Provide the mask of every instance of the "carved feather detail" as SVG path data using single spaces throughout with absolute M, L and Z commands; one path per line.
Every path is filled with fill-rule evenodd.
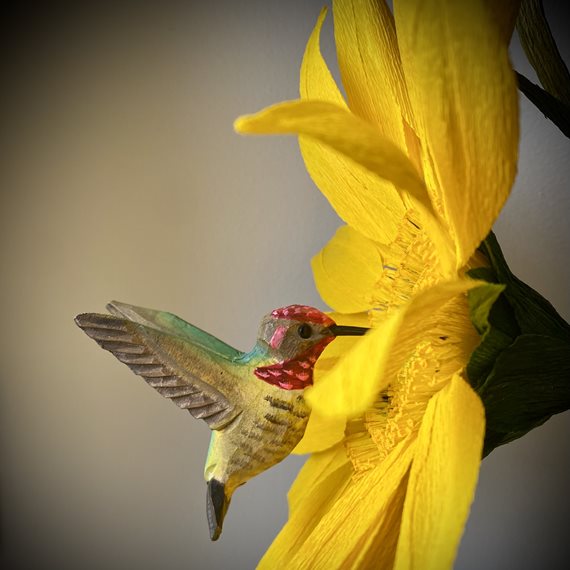
M 190 373 L 187 366 L 177 364 L 177 357 L 186 362 L 199 360 L 199 356 L 193 354 L 187 343 L 160 330 L 138 324 L 117 316 L 88 313 L 78 315 L 75 320 L 77 325 L 103 348 L 109 351 L 120 361 L 128 366 L 133 372 L 141 377 L 160 394 L 174 402 L 178 407 L 188 410 L 195 418 L 202 419 L 213 429 L 220 429 L 234 419 L 240 412 L 221 392 L 202 379 Z

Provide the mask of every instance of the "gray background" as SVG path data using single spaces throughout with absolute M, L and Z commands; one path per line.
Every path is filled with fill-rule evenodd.
M 8 61 L 3 77 L 1 162 L 2 363 L 1 404 L 2 561 L 10 568 L 252 568 L 286 519 L 286 492 L 303 460 L 294 456 L 236 492 L 220 542 L 208 541 L 202 469 L 209 438 L 207 427 L 162 399 L 86 337 L 72 324 L 75 313 L 100 310 L 112 299 L 173 311 L 244 350 L 252 345 L 260 316 L 275 307 L 299 301 L 323 307 L 312 282 L 309 260 L 327 241 L 340 222 L 306 174 L 294 138 L 242 138 L 232 133 L 233 118 L 297 94 L 299 63 L 322 1 L 120 3 L 113 7 L 49 5 L 12 16 L 2 42 Z M 461 569 L 562 567 L 570 552 L 568 533 L 570 459 L 568 453 L 570 417 L 566 412 L 515 443 L 496 451 L 483 464 L 476 498 L 456 566 Z M 523 98 L 520 170 L 514 191 L 495 228 L 513 270 L 554 304 L 566 319 L 570 318 L 568 141 Z M 547 6 L 560 42 L 569 26 L 567 17 Z M 324 34 L 324 49 L 331 66 L 335 65 L 330 18 Z M 516 67 L 533 78 L 515 40 L 512 51 Z M 560 46 L 568 61 L 568 44 Z

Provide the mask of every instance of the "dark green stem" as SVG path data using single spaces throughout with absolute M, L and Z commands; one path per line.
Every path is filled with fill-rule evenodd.
M 533 83 L 524 76 L 516 72 L 519 90 L 549 119 L 555 124 L 566 137 L 570 138 L 570 108 L 555 97 L 537 85 Z

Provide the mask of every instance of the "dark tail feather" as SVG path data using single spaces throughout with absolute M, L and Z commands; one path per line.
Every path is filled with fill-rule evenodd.
M 215 541 L 221 536 L 223 521 L 227 511 L 230 501 L 226 496 L 224 484 L 214 479 L 207 482 L 207 516 L 211 540 Z

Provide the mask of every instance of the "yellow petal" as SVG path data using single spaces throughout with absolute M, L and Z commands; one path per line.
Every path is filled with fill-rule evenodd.
M 415 456 L 413 461 L 403 513 L 395 565 L 396 569 L 440 570 L 452 567 L 474 494 L 480 465 L 485 426 L 483 406 L 479 398 L 466 382 L 456 374 L 446 387 L 433 397 L 429 404 L 419 432 Z
M 315 383 L 319 383 L 326 373 L 330 371 L 346 353 L 352 349 L 361 339 L 361 337 L 355 336 L 337 336 L 332 343 L 328 344 L 316 363 L 314 370 Z M 354 326 L 370 328 L 370 320 L 367 313 L 364 312 L 360 313 L 343 314 L 339 313 L 327 313 L 334 320 L 336 324 L 350 326 Z
M 339 469 L 343 471 L 344 475 L 351 475 L 351 468 L 343 445 L 342 444 L 323 452 L 313 454 L 305 463 L 288 492 L 289 515 L 292 516 L 300 509 L 306 506 L 305 504 L 309 499 L 317 486 L 321 485 L 329 476 Z M 331 487 L 330 481 L 326 484 Z
M 488 0 L 401 0 L 393 3 L 401 56 L 411 99 L 426 159 L 434 170 L 434 203 L 441 204 L 456 246 L 457 268 L 463 266 L 489 231 L 508 196 L 516 173 L 518 138 L 518 101 L 516 81 L 509 61 L 504 26 L 497 24 L 488 7 Z
M 328 373 L 348 351 L 352 350 L 357 343 L 362 339 L 358 336 L 337 336 L 332 343 L 328 344 L 316 363 L 314 370 L 315 383 L 319 383 L 326 373 Z M 355 326 L 367 328 L 371 326 L 368 313 L 362 312 L 349 314 L 333 313 L 327 313 L 336 323 L 340 325 Z
M 343 97 L 320 51 L 320 32 L 328 10 L 325 6 L 321 11 L 314 29 L 308 41 L 305 51 L 301 67 L 300 78 L 300 95 L 302 99 L 311 99 L 331 102 L 345 108 L 347 107 Z
M 357 326 L 366 327 L 370 326 L 370 321 L 367 312 L 344 313 L 336 312 L 328 312 L 327 315 L 331 317 L 335 322 L 336 324 L 343 325 Z M 335 340 L 340 340 L 343 338 L 351 338 L 349 337 L 339 337 Z
M 432 208 L 424 185 L 415 168 L 408 158 L 394 143 L 382 136 L 380 132 L 370 124 L 335 104 L 318 101 L 289 101 L 269 107 L 254 115 L 239 117 L 234 124 L 235 129 L 242 134 L 293 134 L 309 136 L 329 146 L 384 179 L 389 181 L 427 209 Z M 376 206 L 372 201 L 368 206 Z
M 413 454 L 414 442 L 409 439 L 404 441 L 376 467 L 357 479 L 352 481 L 320 520 L 303 544 L 299 546 L 296 554 L 286 567 L 295 569 L 332 568 L 390 568 L 393 562 L 399 529 L 399 524 L 406 490 L 407 474 Z
M 341 219 L 369 238 L 381 243 L 390 243 L 396 236 L 399 222 L 405 213 L 405 208 L 401 198 L 392 184 L 378 177 L 348 158 L 324 144 L 308 137 L 300 136 L 299 141 L 300 150 L 308 173 L 315 184 L 327 199 L 332 207 Z
M 316 288 L 324 302 L 337 311 L 347 313 L 365 311 L 371 307 L 371 291 L 381 277 L 383 269 L 383 262 L 382 251 L 379 245 L 348 226 L 343 226 L 338 229 L 334 236 L 324 248 L 311 261 Z
M 389 8 L 383 0 L 334 0 L 333 5 L 335 42 L 337 49 L 339 67 L 351 110 L 356 114 L 377 126 L 382 134 L 402 149 L 406 149 L 401 109 L 407 96 L 400 61 L 393 16 Z
M 351 466 L 346 456 L 343 446 L 339 445 L 335 448 L 325 452 L 312 455 L 305 464 L 298 476 L 289 493 L 289 519 L 259 563 L 258 568 L 272 570 L 283 568 L 289 568 L 289 562 L 314 528 L 349 482 L 352 472 Z
M 401 200 L 393 185 L 375 176 L 337 152 L 317 141 L 307 137 L 299 137 L 299 143 L 301 152 L 308 172 L 318 188 L 322 191 L 341 218 L 362 230 L 362 226 L 368 228 L 365 234 L 383 243 L 388 243 L 394 238 L 397 230 L 397 223 L 404 213 L 404 208 Z M 322 56 L 320 49 L 320 33 L 327 11 L 326 6 L 321 12 L 307 44 L 300 72 L 300 99 L 320 100 L 335 103 L 346 110 L 346 104 Z M 363 201 L 374 202 L 377 206 L 373 216 L 365 208 Z
M 486 0 L 486 4 L 491 13 L 491 16 L 498 28 L 504 42 L 509 43 L 513 33 L 517 18 L 521 2 L 520 0 L 511 0 L 498 2 L 495 0 Z
M 452 277 L 451 263 L 455 261 L 449 236 L 433 208 L 426 188 L 415 167 L 406 155 L 390 141 L 381 135 L 375 127 L 337 105 L 318 101 L 290 101 L 271 106 L 254 115 L 239 117 L 234 124 L 236 131 L 245 134 L 293 134 L 304 135 L 329 147 L 377 176 L 377 180 L 384 180 L 392 183 L 400 193 L 403 202 L 420 212 L 423 227 L 438 250 L 438 260 L 441 264 L 444 275 Z M 389 194 L 384 193 L 380 195 L 368 189 L 362 190 L 360 185 L 350 185 L 332 189 L 336 202 L 331 201 L 340 216 L 358 231 L 371 239 L 382 242 L 385 231 L 382 226 L 391 218 L 391 223 L 399 222 L 401 218 L 394 218 L 391 210 L 393 202 Z M 305 152 L 307 167 L 312 176 L 311 165 L 318 168 L 321 176 L 326 177 L 331 173 L 319 161 L 323 155 L 308 157 Z M 332 172 L 341 172 L 341 163 L 332 166 Z
M 310 406 L 320 414 L 333 417 L 353 417 L 367 409 L 372 403 L 379 392 L 385 388 L 383 372 L 395 337 L 401 324 L 404 315 L 404 311 L 399 311 L 377 328 L 366 334 L 362 340 L 338 362 L 336 366 L 317 384 L 305 391 L 306 398 Z
M 324 451 L 330 448 L 343 440 L 346 423 L 345 418 L 323 416 L 316 411 L 312 411 L 303 437 L 291 453 L 299 455 L 312 454 Z
M 346 418 L 342 417 L 336 417 L 324 416 L 315 411 L 312 411 L 303 437 L 292 453 L 297 454 L 303 454 L 320 452 L 329 448 L 343 440 L 345 435 Z M 348 352 L 358 341 L 358 337 L 340 336 L 327 346 L 317 362 L 315 368 L 314 375 L 316 383 L 338 362 L 339 358 Z M 370 327 L 369 319 L 367 313 L 342 314 L 336 313 L 329 313 L 330 317 L 338 324 L 365 327 Z
M 463 280 L 439 284 L 416 295 L 410 303 L 401 307 L 360 340 L 353 349 L 347 352 L 330 371 L 317 383 L 306 391 L 306 399 L 314 410 L 325 416 L 344 416 L 353 417 L 363 412 L 371 406 L 379 393 L 386 388 L 390 378 L 384 374 L 389 361 L 391 369 L 398 369 L 409 355 L 409 353 L 423 338 L 422 322 L 455 296 L 483 284 L 479 281 Z

